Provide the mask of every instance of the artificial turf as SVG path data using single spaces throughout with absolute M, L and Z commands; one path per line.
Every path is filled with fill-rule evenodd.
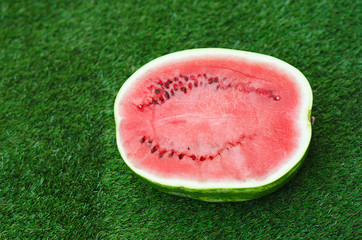
M 361 155 L 360 151 L 361 119 L 360 101 L 361 97 L 361 1 L 337 1 L 292 0 L 274 1 L 155 1 L 25 1 L 1 0 L 0 8 L 0 239 L 261 239 L 358 239 L 362 237 L 360 216 L 361 212 Z M 113 105 L 117 92 L 124 82 L 135 70 L 156 57 L 179 50 L 201 47 L 223 47 L 264 53 L 284 60 L 300 69 L 309 80 L 314 94 L 313 114 L 316 118 L 309 154 L 303 166 L 295 178 L 277 192 L 257 200 L 239 203 L 208 203 L 167 195 L 145 185 L 123 163 L 116 147 Z

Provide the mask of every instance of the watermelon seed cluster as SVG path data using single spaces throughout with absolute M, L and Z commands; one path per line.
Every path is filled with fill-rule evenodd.
M 200 161 L 211 160 L 221 155 L 221 153 L 225 151 L 229 151 L 231 147 L 232 148 L 237 146 L 241 146 L 244 142 L 247 139 L 251 140 L 256 137 L 256 134 L 251 135 L 242 135 L 237 139 L 233 141 L 226 142 L 224 146 L 221 148 L 217 149 L 216 153 L 210 155 L 198 156 L 189 152 L 190 151 L 190 147 L 187 148 L 187 151 L 178 151 L 174 149 L 168 149 L 164 148 L 157 143 L 155 141 L 148 137 L 144 136 L 140 139 L 140 143 L 143 144 L 147 143 L 151 153 L 153 154 L 158 153 L 158 155 L 160 159 L 164 157 L 165 156 L 169 158 L 176 157 L 180 160 L 184 158 L 184 157 L 188 157 L 194 161 Z
M 144 100 L 143 103 L 137 105 L 140 110 L 141 110 L 145 107 L 162 104 L 171 99 L 178 92 L 182 92 L 186 94 L 194 88 L 213 85 L 216 90 L 234 90 L 245 93 L 255 93 L 261 95 L 263 95 L 276 101 L 281 100 L 281 97 L 275 94 L 273 90 L 267 89 L 257 88 L 250 86 L 250 82 L 243 83 L 239 82 L 234 83 L 231 81 L 229 81 L 225 78 L 220 78 L 216 76 L 208 76 L 204 73 L 205 74 L 191 75 L 188 76 L 184 75 L 179 75 L 179 77 L 175 77 L 172 79 L 163 80 L 159 80 L 154 84 L 147 87 L 150 93 Z

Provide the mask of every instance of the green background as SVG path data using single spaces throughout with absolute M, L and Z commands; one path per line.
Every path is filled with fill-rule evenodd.
M 237 239 L 361 239 L 359 216 L 361 212 L 361 155 L 360 151 L 361 119 L 360 101 L 361 97 L 361 1 L 316 1 L 312 0 L 296 1 L 175 1 L 84 1 L 1 1 L 0 2 L 0 239 L 50 238 L 54 239 Z M 207 203 L 164 194 L 144 184 L 123 163 L 116 147 L 113 105 L 116 94 L 124 82 L 135 70 L 156 57 L 179 50 L 201 47 L 223 47 L 263 53 L 280 58 L 300 69 L 309 80 L 314 94 L 313 114 L 316 118 L 310 150 L 305 163 L 295 178 L 277 192 L 257 200 L 238 203 Z

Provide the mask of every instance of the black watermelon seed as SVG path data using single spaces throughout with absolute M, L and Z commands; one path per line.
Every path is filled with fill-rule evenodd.
M 151 153 L 153 153 L 157 151 L 157 147 L 156 146 L 151 149 Z
M 144 136 L 141 140 L 141 143 L 144 143 L 145 142 L 145 138 Z
M 183 154 L 179 154 L 179 156 L 178 156 L 180 160 L 182 159 L 184 155 Z
M 166 91 L 165 95 L 168 100 L 170 97 L 169 93 L 167 92 Z
M 154 104 L 158 104 L 158 102 L 157 101 L 153 99 L 152 101 Z
M 182 92 L 183 91 L 186 91 L 186 88 L 185 87 L 181 87 Z
M 156 89 L 155 92 L 156 94 L 160 93 L 161 90 L 160 89 Z

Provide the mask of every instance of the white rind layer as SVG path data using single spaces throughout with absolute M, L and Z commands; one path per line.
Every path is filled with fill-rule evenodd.
M 177 52 L 162 56 L 148 63 L 135 72 L 123 85 L 118 93 L 115 102 L 114 110 L 116 125 L 117 145 L 124 162 L 137 174 L 155 183 L 162 185 L 174 187 L 180 187 L 192 189 L 212 189 L 219 188 L 226 189 L 253 188 L 263 186 L 271 183 L 279 179 L 291 170 L 303 157 L 308 148 L 311 138 L 312 131 L 311 127 L 310 116 L 313 98 L 311 88 L 308 81 L 300 71 L 291 65 L 279 59 L 266 55 L 244 51 L 216 48 L 207 48 L 203 49 L 194 49 Z M 261 63 L 270 63 L 294 76 L 300 92 L 301 92 L 301 101 L 297 124 L 301 134 L 297 148 L 294 154 L 287 163 L 283 165 L 275 172 L 265 179 L 260 181 L 251 179 L 244 182 L 236 181 L 224 181 L 220 180 L 214 181 L 202 182 L 194 180 L 188 180 L 176 178 L 164 178 L 150 173 L 133 165 L 121 143 L 120 138 L 119 128 L 122 117 L 119 114 L 119 108 L 123 100 L 125 93 L 133 87 L 135 82 L 139 80 L 151 70 L 158 66 L 175 61 L 190 59 L 193 57 L 213 57 L 211 56 L 226 57 L 235 57 Z

